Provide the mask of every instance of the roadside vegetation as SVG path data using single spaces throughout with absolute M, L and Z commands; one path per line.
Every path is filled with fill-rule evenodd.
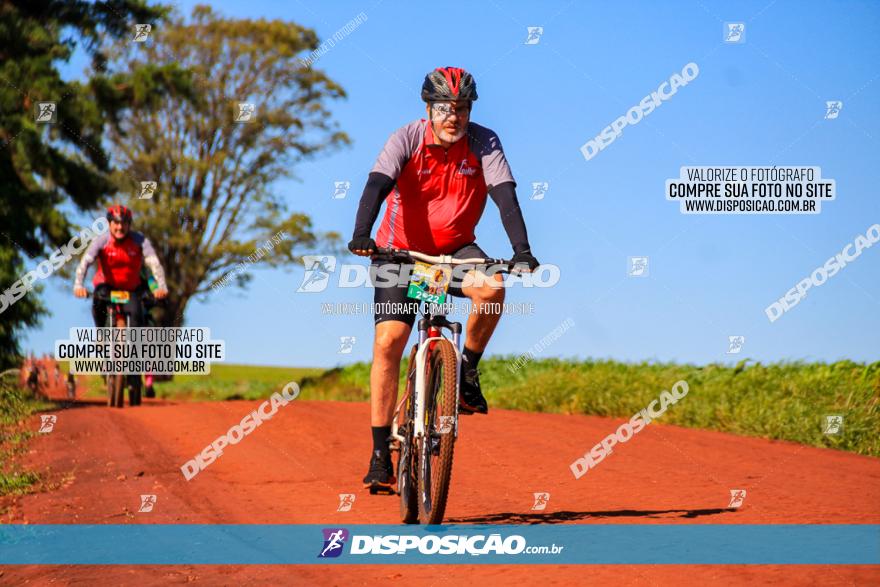
M 8 495 L 26 493 L 39 481 L 39 477 L 35 472 L 23 470 L 18 458 L 25 452 L 28 439 L 34 435 L 34 431 L 26 429 L 25 422 L 28 416 L 41 409 L 46 408 L 47 404 L 31 399 L 30 392 L 19 386 L 15 376 L 8 374 L 0 377 L 0 498 Z
M 689 395 L 668 410 L 658 422 L 692 428 L 707 429 L 844 450 L 866 455 L 880 456 L 880 362 L 864 364 L 847 361 L 828 363 L 787 362 L 766 364 L 743 361 L 734 366 L 713 364 L 703 366 L 666 363 L 624 363 L 607 360 L 578 360 L 548 359 L 534 360 L 512 371 L 517 357 L 494 357 L 480 362 L 481 384 L 491 407 L 524 411 L 592 415 L 627 418 L 645 407 L 678 380 L 686 380 L 689 386 Z M 362 401 L 369 399 L 369 363 L 358 363 L 329 371 L 303 382 L 302 398 Z M 843 427 L 840 434 L 824 434 L 826 415 L 843 415 Z

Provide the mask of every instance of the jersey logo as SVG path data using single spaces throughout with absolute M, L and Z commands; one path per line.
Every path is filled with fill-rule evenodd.
M 468 176 L 474 175 L 478 168 L 469 166 L 467 159 L 463 159 L 460 164 L 458 170 L 458 174 Z

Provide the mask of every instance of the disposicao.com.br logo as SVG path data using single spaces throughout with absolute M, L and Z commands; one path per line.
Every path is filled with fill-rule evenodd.
M 415 265 L 406 263 L 396 264 L 390 263 L 378 266 L 368 266 L 357 263 L 337 263 L 337 258 L 332 255 L 304 255 L 303 260 L 305 271 L 296 293 L 317 293 L 325 291 L 333 280 L 339 288 L 381 288 L 406 287 L 412 279 Z M 560 267 L 552 264 L 543 264 L 532 272 L 514 270 L 503 280 L 503 287 L 512 287 L 517 285 L 526 288 L 546 288 L 555 286 L 560 281 Z M 492 282 L 495 274 L 507 271 L 507 267 L 500 265 L 481 265 L 463 264 L 451 267 L 451 284 L 458 286 L 479 286 L 486 282 Z M 432 265 L 430 271 L 439 270 L 450 266 L 441 264 Z M 335 280 L 330 277 L 335 274 Z
M 350 537 L 349 555 L 405 555 L 410 554 L 433 555 L 536 555 L 559 554 L 563 551 L 564 546 L 554 544 L 550 545 L 530 546 L 522 535 L 512 534 L 505 537 L 498 533 L 466 535 L 461 534 L 429 535 L 351 535 L 346 528 L 322 529 L 323 537 L 323 544 L 318 558 L 338 558 L 344 551 L 344 546 Z
M 323 544 L 322 549 L 317 558 L 334 558 L 338 557 L 342 554 L 344 544 L 349 536 L 348 530 L 341 528 L 322 529 L 323 537 Z

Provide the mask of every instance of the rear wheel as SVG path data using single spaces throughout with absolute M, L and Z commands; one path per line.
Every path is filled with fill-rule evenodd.
M 425 413 L 425 436 L 419 441 L 418 501 L 420 522 L 424 524 L 440 524 L 444 516 L 451 476 L 455 435 L 457 364 L 455 351 L 449 340 L 438 340 L 429 354 L 429 370 L 427 376 Z
M 417 476 L 416 478 L 417 464 L 415 445 L 413 437 L 413 395 L 415 387 L 415 359 L 419 345 L 414 345 L 410 356 L 407 375 L 405 392 L 408 398 L 401 410 L 398 432 L 405 439 L 400 445 L 397 475 L 398 481 L 398 492 L 400 496 L 400 513 L 403 524 L 418 523 Z

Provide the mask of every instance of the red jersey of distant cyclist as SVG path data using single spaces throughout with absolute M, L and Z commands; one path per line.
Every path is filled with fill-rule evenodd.
M 428 254 L 448 254 L 475 241 L 474 231 L 485 207 L 488 191 L 494 186 L 514 180 L 497 135 L 489 129 L 469 122 L 467 134 L 447 149 L 436 143 L 427 120 L 422 119 L 408 124 L 392 133 L 371 171 L 381 173 L 395 180 L 395 186 L 386 199 L 386 210 L 378 230 L 376 241 L 379 246 L 413 250 Z
M 97 261 L 97 270 L 93 280 L 95 286 L 105 282 L 112 287 L 133 291 L 141 284 L 141 271 L 145 256 L 156 255 L 149 240 L 141 233 L 131 231 L 122 241 L 117 241 L 108 233 L 103 234 L 93 241 L 86 252 L 86 257 L 91 261 Z

